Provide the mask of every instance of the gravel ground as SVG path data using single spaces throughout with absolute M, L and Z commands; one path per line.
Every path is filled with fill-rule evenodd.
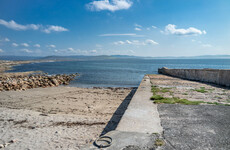
M 4 149 L 11 150 L 23 150 L 27 149 L 36 150 L 45 149 L 49 150 L 54 149 L 78 149 L 82 146 L 93 141 L 102 133 L 108 122 L 124 99 L 131 99 L 132 95 L 129 95 L 132 89 L 89 89 L 73 87 L 55 87 L 51 88 L 39 88 L 22 91 L 18 91 L 0 92 L 0 146 L 2 144 L 11 143 Z M 114 125 L 117 120 L 113 120 Z M 10 140 L 16 140 L 13 142 Z M 126 109 L 122 107 L 121 109 Z

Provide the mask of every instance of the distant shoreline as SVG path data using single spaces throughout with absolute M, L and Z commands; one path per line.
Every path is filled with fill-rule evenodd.
M 7 60 L 0 60 L 0 75 L 6 74 L 8 73 L 7 71 L 13 70 L 13 67 L 24 64 L 38 63 L 49 62 L 55 62 L 55 60 L 23 60 L 19 61 Z M 36 71 L 30 71 L 30 73 L 34 72 L 35 73 L 40 72 L 42 71 L 38 70 Z M 24 73 L 23 72 L 20 72 L 20 73 Z M 26 73 L 28 72 L 24 72 L 25 73 Z
M 22 64 L 28 64 L 33 62 L 35 61 L 14 61 L 0 60 L 0 74 L 6 73 L 6 71 L 12 70 L 14 66 L 16 66 Z

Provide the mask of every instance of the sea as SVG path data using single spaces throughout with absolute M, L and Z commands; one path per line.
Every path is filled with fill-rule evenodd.
M 221 69 L 230 69 L 230 59 L 152 59 L 130 58 L 127 59 L 124 58 L 120 59 L 116 59 L 94 60 L 89 60 L 67 61 L 47 62 L 26 64 L 16 66 L 9 72 L 39 71 L 39 70 L 47 73 L 51 75 L 58 74 L 67 74 L 78 73 L 81 75 L 69 84 L 70 86 L 91 88 L 89 87 L 138 87 L 141 81 L 145 74 L 158 74 L 157 69 L 163 67 L 171 68 L 198 69 L 206 68 Z

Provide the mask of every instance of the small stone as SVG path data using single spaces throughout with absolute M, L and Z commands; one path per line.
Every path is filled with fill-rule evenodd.
M 3 144 L 0 144 L 0 149 L 5 147 L 4 146 Z
M 9 143 L 14 143 L 18 140 L 12 139 L 14 140 L 10 140 Z
M 42 113 L 42 114 L 39 115 L 41 116 L 48 116 L 48 114 L 46 114 Z
M 10 145 L 10 143 L 6 143 L 2 145 L 5 147 L 8 147 L 6 146 Z
M 30 129 L 35 129 L 37 127 L 31 126 L 27 127 Z

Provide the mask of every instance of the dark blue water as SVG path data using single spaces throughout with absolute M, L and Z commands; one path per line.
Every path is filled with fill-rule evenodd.
M 40 70 L 46 72 L 50 74 L 63 74 L 80 73 L 81 75 L 79 78 L 71 82 L 71 86 L 86 87 L 137 87 L 145 74 L 157 74 L 157 69 L 162 67 L 175 68 L 187 68 L 198 69 L 203 68 L 226 69 L 230 69 L 230 59 L 192 59 L 194 60 L 188 59 L 116 59 L 112 60 L 76 61 L 54 62 L 38 63 L 28 64 L 17 66 L 11 72 L 31 71 L 35 71 Z

